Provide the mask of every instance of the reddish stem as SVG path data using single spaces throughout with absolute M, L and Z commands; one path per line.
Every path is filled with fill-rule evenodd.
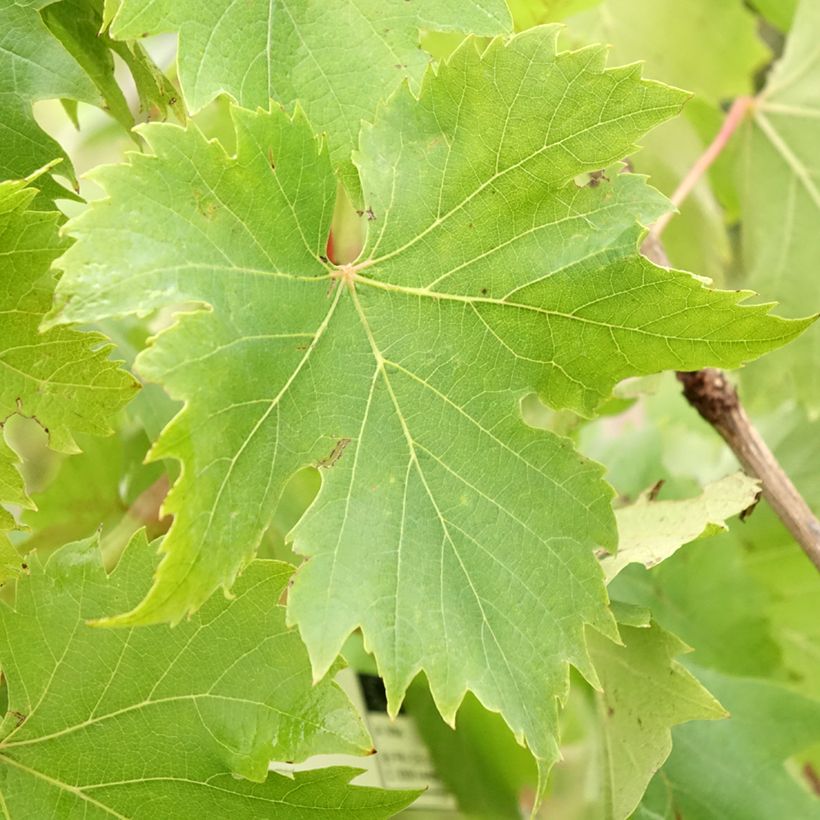
M 729 110 L 719 132 L 709 146 L 693 165 L 671 196 L 671 201 L 677 210 L 680 207 L 709 168 L 721 153 L 739 126 L 754 103 L 754 97 L 743 96 L 736 99 Z M 655 240 L 659 239 L 666 226 L 674 215 L 676 211 L 671 211 L 662 216 L 653 226 L 650 232 L 650 237 Z

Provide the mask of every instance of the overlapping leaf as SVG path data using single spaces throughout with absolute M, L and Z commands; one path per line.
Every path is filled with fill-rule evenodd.
M 41 335 L 38 324 L 51 307 L 55 281 L 49 265 L 69 244 L 57 235 L 58 213 L 33 210 L 30 205 L 37 192 L 23 181 L 0 183 L 0 427 L 15 412 L 36 419 L 48 433 L 50 447 L 62 452 L 77 451 L 72 433 L 108 434 L 110 416 L 134 395 L 137 385 L 132 377 L 109 359 L 110 346 L 101 334 L 55 328 Z M 21 477 L 14 465 L 16 456 L 0 437 L 0 501 L 30 508 Z M 14 524 L 11 515 L 0 509 L 0 536 Z
M 101 3 L 94 0 L 28 0 L 0 0 L 0 145 L 0 180 L 23 178 L 57 158 L 63 159 L 58 172 L 73 179 L 73 172 L 64 151 L 35 121 L 31 105 L 38 100 L 59 98 L 105 106 L 122 124 L 130 126 L 133 120 L 122 92 L 114 80 L 114 64 L 105 36 L 98 34 L 101 21 Z M 144 100 L 161 101 L 158 73 L 152 71 L 152 64 L 138 45 L 110 44 L 129 64 Z M 40 187 L 48 197 L 73 195 L 47 176 Z
M 6 817 L 84 816 L 174 818 L 213 816 L 258 817 L 260 809 L 281 817 L 322 817 L 324 812 L 362 818 L 388 817 L 413 799 L 410 793 L 351 788 L 346 784 L 356 770 L 336 770 L 299 776 L 295 782 L 267 772 L 269 759 L 300 759 L 317 752 L 364 752 L 370 741 L 351 704 L 333 681 L 311 687 L 309 661 L 296 633 L 285 628 L 283 609 L 276 604 L 293 568 L 280 562 L 256 561 L 237 585 L 233 599 L 215 598 L 193 619 L 173 630 L 165 626 L 115 631 L 97 629 L 84 622 L 135 604 L 150 579 L 155 555 L 142 534 L 134 539 L 111 578 L 105 576 L 96 539 L 65 546 L 44 563 L 32 556 L 29 576 L 18 583 L 16 608 L 0 608 L 0 659 L 9 689 L 9 708 L 0 732 L 1 797 Z
M 761 820 L 776 818 L 813 819 L 820 813 L 820 802 L 807 783 L 801 785 L 785 765 L 785 759 L 815 745 L 820 734 L 820 702 L 799 695 L 774 682 L 730 677 L 703 670 L 695 670 L 700 681 L 719 698 L 730 714 L 730 719 L 713 723 L 692 723 L 673 730 L 673 749 L 669 760 L 653 783 L 636 819 L 685 817 L 689 820 L 723 820 L 728 817 Z
M 611 580 L 629 563 L 639 563 L 650 568 L 668 557 L 685 544 L 726 530 L 725 519 L 742 512 L 754 504 L 760 492 L 760 483 L 740 472 L 706 486 L 701 495 L 690 499 L 666 501 L 656 501 L 645 494 L 634 503 L 616 511 L 620 544 L 616 554 L 603 557 L 601 561 L 607 579 Z
M 737 166 L 741 191 L 743 255 L 747 283 L 781 299 L 785 308 L 793 313 L 820 308 L 820 279 L 817 275 L 817 261 L 820 245 L 817 225 L 820 218 L 820 161 L 816 145 L 820 144 L 820 53 L 816 47 L 820 34 L 820 3 L 805 0 L 799 7 L 783 57 L 771 72 L 765 89 L 755 102 L 752 116 L 738 138 L 743 142 Z M 762 369 L 762 381 L 769 389 L 774 385 L 785 385 L 788 392 L 800 394 L 813 412 L 820 408 L 820 379 L 816 378 L 820 361 L 820 332 L 808 332 L 788 357 L 778 356 Z
M 327 0 L 321 4 L 304 0 L 253 0 L 241 3 L 214 3 L 207 0 L 162 0 L 145 4 L 142 0 L 108 0 L 107 11 L 115 37 L 135 38 L 160 31 L 178 31 L 180 40 L 179 71 L 182 88 L 191 109 L 198 110 L 220 92 L 226 92 L 244 107 L 268 107 L 271 99 L 290 107 L 298 100 L 317 133 L 326 132 L 332 163 L 342 167 L 345 180 L 354 192 L 358 188 L 350 155 L 358 140 L 361 119 L 371 119 L 378 105 L 407 77 L 415 89 L 430 58 L 419 48 L 419 29 L 429 29 L 487 35 L 507 33 L 512 25 L 504 0 Z
M 32 104 L 36 100 L 61 97 L 96 103 L 99 97 L 92 81 L 59 41 L 50 33 L 39 12 L 50 0 L 24 4 L 13 0 L 0 0 L 0 134 L 4 148 L 0 154 L 0 179 L 14 179 L 24 177 L 56 158 L 65 156 L 60 146 L 39 127 L 33 117 Z M 61 187 L 48 181 L 45 191 L 52 196 L 61 193 Z M 64 173 L 72 173 L 66 162 Z
M 43 7 L 42 16 L 50 31 L 69 52 L 89 76 L 104 101 L 104 108 L 126 129 L 134 125 L 134 117 L 125 96 L 115 77 L 114 53 L 123 59 L 131 73 L 141 107 L 145 112 L 154 105 L 162 117 L 170 104 L 182 115 L 181 106 L 173 105 L 174 97 L 173 88 L 138 42 L 113 40 L 103 29 L 103 0 L 59 0 Z
M 601 682 L 600 709 L 602 726 L 601 779 L 605 817 L 620 820 L 629 817 L 639 803 L 650 780 L 667 758 L 672 748 L 672 726 L 694 720 L 713 720 L 727 714 L 697 679 L 673 659 L 689 649 L 684 643 L 649 620 L 648 613 L 629 609 L 624 619 L 618 618 L 623 645 L 619 646 L 599 636 L 591 636 L 591 653 Z
M 568 662 L 594 680 L 583 634 L 585 624 L 615 635 L 594 546 L 613 547 L 614 523 L 600 468 L 580 458 L 567 441 L 523 425 L 518 403 L 535 389 L 548 404 L 590 413 L 621 378 L 669 367 L 733 366 L 786 342 L 807 324 L 768 316 L 769 306 L 739 307 L 746 294 L 711 291 L 688 274 L 657 268 L 636 253 L 641 227 L 666 207 L 641 178 L 615 172 L 595 186 L 577 187 L 578 174 L 609 166 L 631 151 L 642 132 L 678 111 L 684 94 L 641 79 L 637 66 L 604 71 L 601 48 L 555 56 L 555 30 L 542 27 L 479 52 L 470 41 L 436 75 L 428 74 L 418 99 L 404 89 L 363 134 L 358 159 L 370 232 L 358 263 L 335 270 L 323 260 L 335 185 L 331 164 L 300 117 L 236 109 L 237 155 L 233 159 L 195 130 L 158 125 L 142 130 L 154 153 L 96 174 L 110 196 L 71 224 L 79 241 L 63 258 L 58 321 L 82 321 L 192 300 L 209 308 L 184 317 L 139 359 L 138 369 L 187 403 L 152 451 L 154 456 L 181 459 L 184 472 L 165 505 L 176 516 L 155 585 L 146 600 L 117 623 L 176 620 L 201 604 L 219 584 L 230 584 L 258 545 L 288 478 L 304 464 L 317 464 L 325 474 L 321 494 L 294 532 L 295 548 L 309 557 L 289 595 L 290 616 L 307 642 L 317 679 L 330 667 L 348 633 L 360 625 L 380 667 L 394 712 L 410 680 L 424 668 L 441 712 L 451 720 L 467 687 L 503 716 L 546 765 L 555 758 L 555 698 L 566 693 Z

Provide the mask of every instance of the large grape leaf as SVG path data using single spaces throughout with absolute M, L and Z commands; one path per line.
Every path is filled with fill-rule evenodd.
M 777 818 L 812 820 L 820 815 L 820 799 L 784 767 L 785 759 L 816 745 L 820 732 L 820 702 L 795 693 L 774 682 L 731 677 L 696 668 L 697 678 L 714 693 L 730 713 L 728 720 L 711 723 L 695 722 L 673 729 L 673 748 L 670 758 L 653 782 L 636 820 L 685 818 L 689 820 L 724 820 L 729 817 L 750 820 L 771 820 Z
M 583 637 L 584 624 L 615 633 L 594 546 L 615 546 L 610 494 L 598 466 L 581 459 L 567 440 L 523 425 L 518 402 L 534 390 L 550 405 L 591 413 L 623 377 L 669 367 L 734 366 L 792 338 L 807 325 L 768 316 L 769 306 L 739 306 L 747 294 L 712 291 L 688 274 L 656 267 L 636 253 L 644 222 L 666 206 L 641 178 L 621 173 L 580 188 L 574 180 L 583 172 L 606 167 L 632 150 L 639 134 L 679 110 L 684 94 L 641 79 L 638 67 L 604 70 L 603 48 L 555 55 L 555 29 L 539 28 L 479 51 L 468 41 L 437 74 L 428 74 L 418 99 L 405 88 L 363 134 L 359 159 L 369 229 L 365 250 L 356 264 L 335 268 L 323 260 L 335 187 L 330 160 L 317 146 L 302 116 L 236 109 L 237 153 L 233 159 L 195 130 L 158 124 L 142 129 L 154 152 L 95 174 L 110 196 L 73 221 L 70 231 L 79 241 L 63 256 L 57 321 L 82 321 L 192 300 L 207 305 L 160 336 L 139 361 L 138 370 L 187 403 L 151 452 L 183 461 L 183 474 L 165 505 L 176 516 L 153 591 L 121 624 L 176 619 L 200 605 L 219 584 L 229 585 L 259 543 L 288 477 L 311 462 L 324 472 L 321 494 L 293 533 L 296 549 L 308 557 L 289 596 L 290 618 L 302 629 L 318 679 L 328 670 L 348 634 L 360 625 L 384 676 L 393 713 L 411 679 L 424 668 L 441 712 L 451 721 L 467 687 L 505 718 L 543 762 L 555 758 L 555 699 L 567 690 L 567 661 L 594 680 Z
M 800 4 L 782 59 L 775 65 L 739 138 L 742 146 L 737 163 L 742 212 L 743 261 L 748 284 L 764 288 L 782 300 L 786 309 L 793 312 L 820 307 L 820 279 L 817 275 L 817 261 L 820 245 L 817 225 L 820 218 L 820 161 L 816 145 L 820 144 L 820 52 L 816 46 L 820 37 L 820 3 L 809 0 Z M 777 356 L 761 371 L 761 382 L 770 394 L 781 395 L 786 392 L 801 396 L 814 412 L 820 407 L 820 379 L 816 378 L 820 361 L 820 335 L 816 331 L 806 335 L 787 357 Z M 783 390 L 771 389 L 785 383 Z
M 371 119 L 378 105 L 407 78 L 416 89 L 430 57 L 419 48 L 419 29 L 493 35 L 509 32 L 512 24 L 504 0 L 324 0 L 253 0 L 241 3 L 214 3 L 207 0 L 107 0 L 112 35 L 132 39 L 161 31 L 179 31 L 179 72 L 182 89 L 190 108 L 198 110 L 223 91 L 247 108 L 268 107 L 271 99 L 290 107 L 298 101 L 317 132 L 326 132 L 333 165 L 341 167 L 345 181 L 355 193 L 358 183 L 349 157 L 358 142 L 361 119 Z
M 332 680 L 311 686 L 309 661 L 296 633 L 285 627 L 284 609 L 276 604 L 293 570 L 288 564 L 256 560 L 236 586 L 233 599 L 214 598 L 193 619 L 174 629 L 163 625 L 122 631 L 102 630 L 84 623 L 136 603 L 150 579 L 156 556 L 143 535 L 136 535 L 111 577 L 105 575 L 96 538 L 64 546 L 45 563 L 35 554 L 30 559 L 30 576 L 18 582 L 15 608 L 0 607 L 0 660 L 9 689 L 9 705 L 0 732 L 1 795 L 7 817 L 95 816 L 168 818 L 214 816 L 257 817 L 254 807 L 268 803 L 277 816 L 315 816 L 306 809 L 327 800 L 328 808 L 361 807 L 363 817 L 383 817 L 407 803 L 413 795 L 347 788 L 350 771 L 309 775 L 304 785 L 267 773 L 270 758 L 296 760 L 318 752 L 362 753 L 371 748 L 367 734 L 350 702 Z M 236 780 L 236 773 L 254 782 Z
M 111 346 L 101 334 L 56 328 L 41 335 L 38 325 L 51 307 L 55 281 L 49 269 L 52 262 L 69 244 L 58 236 L 59 213 L 38 211 L 29 207 L 37 192 L 24 181 L 0 181 L 0 358 L 0 432 L 7 418 L 15 414 L 35 418 L 48 434 L 50 447 L 62 452 L 77 452 L 72 433 L 109 434 L 109 418 L 133 396 L 138 386 L 134 379 L 109 357 Z M 12 503 L 24 508 L 33 508 L 15 465 L 16 457 L 0 434 L 0 503 Z M 13 518 L 0 508 L 0 542 L 5 547 L 3 532 L 13 528 Z M 4 549 L 0 564 L 7 565 L 12 554 Z
M 755 503 L 760 491 L 760 483 L 740 472 L 706 486 L 699 496 L 687 499 L 663 501 L 653 500 L 651 493 L 642 495 L 637 501 L 616 511 L 619 537 L 617 554 L 602 556 L 601 561 L 607 580 L 614 578 L 629 563 L 639 563 L 649 568 L 669 557 L 685 544 L 727 530 L 725 519 L 741 513 Z
M 590 635 L 592 656 L 603 690 L 596 696 L 599 702 L 602 740 L 600 771 L 604 817 L 619 820 L 629 817 L 639 803 L 652 777 L 672 751 L 672 726 L 694 720 L 711 720 L 726 716 L 726 712 L 693 675 L 673 659 L 689 649 L 684 643 L 649 620 L 649 612 L 619 607 L 619 628 L 623 644 L 618 645 L 598 635 Z

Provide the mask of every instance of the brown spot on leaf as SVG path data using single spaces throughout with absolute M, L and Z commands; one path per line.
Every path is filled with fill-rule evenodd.
M 334 447 L 327 457 L 318 461 L 316 465 L 318 467 L 331 468 L 337 463 L 342 456 L 345 450 L 350 443 L 351 439 L 349 438 L 340 438 L 336 443 Z

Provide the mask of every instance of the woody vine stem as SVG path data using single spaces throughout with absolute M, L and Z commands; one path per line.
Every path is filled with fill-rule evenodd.
M 818 571 L 820 571 L 820 522 L 782 468 L 746 413 L 735 388 L 723 371 L 709 368 L 691 372 L 677 372 L 677 378 L 682 383 L 684 396 L 703 418 L 720 434 L 747 473 L 761 481 L 762 494 Z M 728 143 L 737 129 L 754 108 L 755 98 L 741 97 L 733 103 L 717 135 L 680 183 L 670 199 L 677 209 L 681 205 Z M 661 241 L 661 235 L 675 212 L 669 212 L 653 225 L 643 245 L 643 254 L 656 263 L 669 268 L 670 264 Z

